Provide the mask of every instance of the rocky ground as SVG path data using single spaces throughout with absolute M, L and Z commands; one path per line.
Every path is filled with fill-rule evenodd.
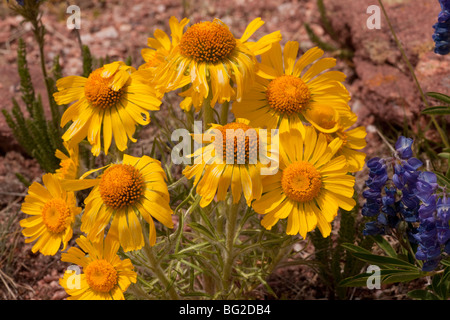
M 322 41 L 335 48 L 326 55 L 338 57 L 338 69 L 344 71 L 348 76 L 346 85 L 352 95 L 351 106 L 359 117 L 358 124 L 366 126 L 368 131 L 366 152 L 369 156 L 387 151 L 375 130 L 401 130 L 405 121 L 413 131 L 424 128 L 428 120 L 418 114 L 424 107 L 414 81 L 395 43 L 386 20 L 381 13 L 381 29 L 367 29 L 366 22 L 370 15 L 365 11 L 374 1 L 324 0 L 329 24 L 321 20 L 316 0 L 231 0 L 227 1 L 203 0 L 101 1 L 78 0 L 69 2 L 81 8 L 81 41 L 90 47 L 92 54 L 98 58 L 108 56 L 113 60 L 124 60 L 131 56 L 134 65 L 138 66 L 142 61 L 140 50 L 146 46 L 147 39 L 158 28 L 168 31 L 168 20 L 173 15 L 179 18 L 187 15 L 192 23 L 219 18 L 227 24 L 235 35 L 240 35 L 251 20 L 260 16 L 266 23 L 254 36 L 258 37 L 279 29 L 283 36 L 282 44 L 289 40 L 299 41 L 301 50 L 305 51 L 315 45 L 308 35 L 305 22 Z M 63 299 L 66 295 L 56 282 L 65 268 L 58 259 L 30 253 L 31 245 L 24 245 L 17 222 L 21 219 L 20 204 L 27 189 L 14 177 L 17 171 L 31 181 L 39 179 L 42 171 L 34 160 L 25 154 L 12 135 L 4 117 L 0 115 L 0 225 L 0 237 L 7 239 L 0 252 L 0 299 Z M 394 29 L 405 50 L 424 92 L 431 91 L 450 93 L 450 56 L 442 57 L 433 53 L 432 28 L 440 9 L 437 0 L 385 0 L 384 3 Z M 0 95 L 1 107 L 10 110 L 12 106 L 11 99 L 19 95 L 19 81 L 17 73 L 16 52 L 18 39 L 23 38 L 26 42 L 31 73 L 37 92 L 41 93 L 45 106 L 47 102 L 40 68 L 38 49 L 34 42 L 30 24 L 22 24 L 22 18 L 11 13 L 4 0 L 0 5 Z M 48 1 L 44 6 L 43 20 L 47 28 L 45 54 L 48 69 L 54 57 L 59 54 L 64 75 L 80 74 L 82 69 L 79 44 L 75 33 L 66 27 L 66 1 Z M 289 298 L 302 299 L 327 298 L 315 275 L 308 268 L 285 269 L 271 278 L 270 283 Z M 391 286 L 377 293 L 369 292 L 361 293 L 362 297 L 380 299 L 403 299 L 407 288 L 400 286 Z M 150 128 L 143 128 L 139 145 L 145 144 Z M 427 139 L 438 140 L 436 132 L 430 128 L 426 133 Z M 292 277 L 298 280 L 294 289 L 290 284 Z M 363 181 L 366 173 L 361 172 L 359 181 Z

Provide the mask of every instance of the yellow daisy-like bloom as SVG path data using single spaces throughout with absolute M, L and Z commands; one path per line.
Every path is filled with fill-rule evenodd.
M 78 143 L 72 147 L 69 146 L 69 143 L 63 142 L 64 146 L 70 155 L 68 156 L 60 150 L 56 150 L 55 155 L 60 160 L 60 168 L 55 171 L 56 176 L 60 179 L 74 179 L 78 178 L 79 160 L 79 148 Z
M 146 125 L 150 122 L 149 110 L 159 110 L 161 100 L 156 97 L 157 93 L 149 85 L 144 83 L 142 73 L 127 65 L 122 62 L 113 62 L 93 71 L 88 78 L 77 76 L 69 76 L 58 80 L 56 84 L 59 91 L 54 94 L 55 101 L 59 104 L 68 104 L 76 100 L 64 113 L 61 120 L 61 126 L 64 127 L 69 121 L 73 122 L 63 136 L 63 141 L 70 141 L 71 146 L 77 144 L 86 137 L 91 145 L 93 155 L 98 156 L 101 150 L 101 134 L 103 134 L 103 150 L 107 154 L 114 136 L 115 144 L 120 151 L 126 150 L 128 139 L 136 143 L 136 139 L 133 136 L 137 124 Z
M 366 141 L 365 138 L 367 134 L 365 127 L 361 126 L 350 129 L 357 121 L 357 116 L 352 112 L 339 117 L 337 121 L 338 130 L 334 132 L 326 134 L 328 142 L 330 142 L 335 138 L 340 138 L 343 142 L 341 147 L 335 155 L 344 155 L 347 161 L 349 172 L 356 172 L 362 170 L 365 164 L 366 153 L 357 150 L 363 149 L 366 145 Z M 314 111 L 310 113 L 311 116 L 317 124 L 325 128 L 336 125 L 336 123 L 327 121 L 327 115 L 324 111 L 327 109 L 322 108 L 317 111 L 319 112 Z
M 335 66 L 336 62 L 334 58 L 321 58 L 324 52 L 317 47 L 309 50 L 296 61 L 299 47 L 298 42 L 290 41 L 285 44 L 283 52 L 279 43 L 273 45 L 271 49 L 261 55 L 261 61 L 254 86 L 246 92 L 241 101 L 233 103 L 232 110 L 236 117 L 247 118 L 252 126 L 271 129 L 279 127 L 280 133 L 286 132 L 293 128 L 304 134 L 305 130 L 302 121 L 306 121 L 310 123 L 320 131 L 327 133 L 335 132 L 338 128 L 337 123 L 339 117 L 351 112 L 348 103 L 350 97 L 348 92 L 341 82 L 345 81 L 345 74 L 338 71 L 324 71 Z M 324 113 L 327 117 L 321 121 L 335 124 L 322 127 L 310 113 L 319 113 L 322 108 Z
M 286 234 L 291 235 L 300 234 L 304 239 L 308 232 L 318 227 L 325 238 L 331 233 L 331 223 L 337 214 L 339 207 L 345 210 L 351 210 L 356 204 L 353 198 L 355 178 L 348 174 L 347 163 L 344 156 L 334 157 L 342 144 L 342 140 L 336 138 L 328 144 L 326 135 L 321 133 L 317 134 L 316 130 L 311 127 L 305 127 L 305 139 L 298 130 L 293 130 L 289 133 L 280 134 L 280 169 L 275 175 L 264 177 L 263 182 L 263 194 L 260 199 L 253 202 L 252 207 L 257 213 L 265 215 L 261 222 L 265 228 L 270 229 L 281 219 L 288 219 Z
M 144 79 L 150 84 L 158 88 L 158 92 L 161 96 L 166 92 L 173 91 L 190 83 L 190 76 L 184 76 L 182 80 L 177 83 L 172 83 L 165 87 L 158 85 L 158 78 L 155 77 L 158 69 L 160 67 L 166 62 L 166 58 L 174 47 L 178 45 L 182 36 L 184 27 L 188 24 L 189 20 L 185 18 L 179 21 L 174 17 L 172 16 L 169 21 L 172 39 L 163 31 L 159 29 L 155 30 L 154 37 L 148 38 L 148 43 L 149 48 L 145 48 L 140 51 L 145 63 L 139 67 L 139 70 L 145 70 L 147 73 L 143 73 Z
M 267 137 L 266 141 L 260 139 L 259 130 L 250 127 L 245 119 L 237 119 L 236 121 L 225 125 L 212 124 L 211 128 L 203 135 L 203 139 L 211 142 L 194 152 L 194 164 L 185 168 L 182 173 L 189 179 L 195 178 L 196 193 L 201 196 L 200 206 L 204 207 L 211 203 L 215 196 L 217 201 L 225 200 L 230 185 L 233 203 L 238 203 L 243 193 L 248 205 L 252 201 L 261 197 L 262 191 L 261 169 L 266 167 L 266 163 L 260 160 L 267 155 L 266 160 L 270 161 L 266 151 L 271 137 Z
M 83 179 L 88 175 L 103 168 L 91 170 L 86 173 L 78 180 L 64 180 L 64 187 L 68 190 L 80 190 L 93 187 L 85 201 L 85 209 L 81 221 L 81 231 L 85 232 L 89 240 L 95 241 L 102 238 L 106 227 L 111 222 L 108 232 L 116 235 L 124 251 L 138 250 L 144 246 L 144 239 L 139 217 L 143 218 L 149 225 L 149 241 L 151 246 L 156 243 L 156 230 L 153 217 L 170 229 L 174 227 L 171 216 L 173 212 L 169 205 L 169 193 L 165 182 L 166 176 L 159 161 L 146 156 L 140 158 L 124 155 L 122 163 L 111 164 L 95 179 Z
M 218 19 L 197 23 L 187 28 L 186 32 L 181 32 L 188 21 L 184 20 L 179 24 L 176 19 L 172 18 L 171 22 L 172 34 L 176 39 L 166 58 L 167 63 L 159 69 L 156 76 L 160 86 L 167 88 L 176 87 L 185 80 L 185 72 L 189 75 L 191 87 L 179 95 L 186 97 L 180 107 L 185 110 L 190 110 L 192 105 L 199 111 L 204 100 L 210 98 L 210 103 L 212 107 L 217 103 L 223 103 L 232 99 L 241 101 L 244 89 L 252 83 L 256 69 L 256 56 L 269 49 L 273 43 L 281 41 L 281 33 L 277 31 L 263 37 L 256 42 L 248 42 L 249 38 L 265 23 L 259 18 L 253 20 L 247 27 L 241 38 L 237 39 L 223 22 Z M 161 34 L 156 39 L 169 44 L 170 40 Z
M 75 270 L 67 270 L 59 282 L 69 295 L 68 300 L 124 300 L 124 293 L 128 288 L 131 283 L 136 283 L 137 275 L 129 258 L 122 261 L 117 253 L 120 247 L 119 243 L 110 237 L 95 243 L 91 242 L 83 235 L 75 241 L 81 249 L 72 246 L 66 253 L 62 253 L 61 257 L 61 261 L 73 263 L 82 267 L 83 272 L 79 274 L 74 274 Z
M 63 243 L 63 250 L 65 250 L 68 242 L 72 237 L 73 233 L 72 226 L 75 220 L 75 216 L 81 212 L 81 208 L 77 207 L 74 192 L 67 192 L 63 189 L 59 179 L 53 174 L 45 174 L 42 178 L 44 186 L 37 182 L 33 182 L 29 189 L 21 208 L 24 213 L 31 216 L 20 221 L 23 235 L 27 237 L 24 242 L 29 243 L 37 240 L 32 249 L 33 253 L 39 251 L 44 255 L 53 255 L 57 253 Z

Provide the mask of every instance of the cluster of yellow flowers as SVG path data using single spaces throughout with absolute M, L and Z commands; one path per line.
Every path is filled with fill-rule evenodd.
M 208 128 L 217 130 L 223 134 L 223 148 L 229 145 L 237 151 L 236 140 L 227 139 L 227 129 L 279 129 L 279 156 L 278 171 L 271 175 L 262 175 L 260 171 L 265 165 L 258 158 L 255 164 L 249 161 L 249 152 L 263 147 L 263 141 L 244 139 L 245 158 L 229 162 L 199 161 L 184 168 L 183 174 L 189 179 L 194 178 L 195 191 L 201 198 L 200 206 L 205 207 L 214 200 L 223 202 L 229 193 L 236 204 L 244 194 L 247 205 L 264 216 L 260 223 L 268 230 L 281 219 L 287 219 L 287 234 L 306 236 L 308 232 L 318 227 L 325 238 L 330 235 L 332 223 L 339 209 L 350 210 L 356 205 L 353 198 L 355 178 L 351 173 L 361 170 L 366 155 L 359 150 L 365 147 L 365 129 L 361 127 L 350 129 L 357 121 L 349 106 L 350 95 L 343 85 L 346 76 L 340 71 L 327 71 L 336 64 L 334 58 L 322 58 L 324 51 L 313 47 L 297 59 L 300 44 L 289 40 L 282 51 L 280 31 L 274 32 L 253 42 L 248 40 L 265 23 L 258 17 L 248 25 L 241 38 L 235 38 L 227 26 L 219 20 L 194 24 L 185 30 L 190 20 L 172 17 L 169 22 L 171 35 L 157 29 L 142 52 L 145 63 L 136 69 L 121 62 L 110 63 L 92 72 L 89 77 L 69 76 L 58 80 L 54 99 L 59 105 L 72 103 L 62 116 L 61 127 L 72 122 L 63 136 L 70 157 L 57 150 L 62 166 L 56 173 L 43 175 L 43 185 L 35 182 L 31 185 L 21 210 L 30 216 L 20 222 L 27 242 L 35 242 L 32 251 L 54 256 L 60 249 L 64 251 L 73 234 L 73 226 L 76 216 L 82 212 L 80 230 L 85 234 L 76 239 L 80 249 L 73 247 L 62 253 L 61 260 L 82 266 L 81 285 L 75 289 L 67 286 L 68 272 L 60 282 L 72 299 L 123 299 L 123 293 L 137 276 L 129 259 L 121 260 L 117 253 L 120 247 L 126 252 L 141 249 L 145 244 L 141 219 L 148 223 L 149 245 L 156 244 L 155 219 L 168 228 L 174 228 L 165 173 L 160 162 L 147 156 L 135 157 L 125 154 L 121 160 L 86 172 L 79 172 L 78 144 L 87 138 L 94 156 L 108 153 L 112 145 L 123 153 L 130 141 L 137 142 L 133 136 L 137 125 L 149 125 L 151 111 L 158 111 L 164 94 L 182 88 L 179 94 L 183 99 L 179 106 L 186 112 L 208 112 L 218 103 L 224 104 L 232 102 L 232 111 L 236 120 L 230 123 L 207 123 Z M 84 211 L 76 204 L 75 192 L 92 188 L 84 203 Z M 191 156 L 197 158 L 217 144 L 211 142 Z M 87 178 L 96 172 L 96 178 Z

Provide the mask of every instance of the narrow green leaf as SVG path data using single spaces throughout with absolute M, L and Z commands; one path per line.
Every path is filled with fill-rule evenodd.
M 438 156 L 443 158 L 446 159 L 450 159 L 450 153 L 446 152 L 442 152 L 444 153 L 439 153 Z
M 450 104 L 450 96 L 448 96 L 444 94 L 436 92 L 427 92 L 426 95 L 441 101 L 445 103 Z
M 450 107 L 446 106 L 435 106 L 424 109 L 421 113 L 423 114 L 436 115 L 445 115 L 450 114 Z
M 448 258 L 447 259 L 443 259 L 442 258 L 441 263 L 446 266 L 450 266 L 450 259 Z
M 367 286 L 367 280 L 372 276 L 373 278 L 374 274 L 372 273 L 363 273 L 347 278 L 339 282 L 339 286 L 350 287 L 363 287 Z M 384 280 L 391 276 L 396 275 L 404 274 L 405 272 L 404 270 L 392 269 L 384 269 L 380 270 L 380 277 L 381 283 L 385 283 Z
M 210 244 L 206 242 L 202 242 L 202 243 L 191 245 L 181 250 L 177 253 L 170 256 L 176 256 L 188 253 L 189 252 L 193 251 L 196 253 L 201 250 L 205 250 L 202 248 L 210 246 Z
M 213 240 L 216 240 L 216 238 L 213 233 L 205 227 L 204 226 L 200 224 L 195 222 L 190 222 L 192 223 L 188 224 L 191 228 L 199 232 L 209 238 Z
M 339 286 L 346 287 L 363 287 L 367 286 L 367 282 L 368 278 L 373 274 L 362 273 L 355 276 L 349 277 L 339 282 Z
M 373 236 L 374 241 L 375 241 L 380 248 L 389 256 L 395 258 L 397 258 L 397 254 L 395 250 L 385 238 L 380 235 L 375 235 L 377 236 Z
M 404 268 L 413 270 L 417 270 L 417 267 L 405 261 L 398 259 L 390 257 L 380 256 L 372 254 L 371 254 L 356 252 L 351 253 L 357 258 L 369 263 L 374 264 L 380 266 L 388 265 L 391 266 L 395 266 L 400 268 Z
M 439 172 L 434 171 L 437 177 L 438 183 L 443 186 L 450 187 L 450 178 L 447 178 L 446 176 Z
M 421 272 L 417 270 L 418 271 L 406 272 L 402 272 L 397 274 L 393 274 L 388 276 L 384 279 L 383 279 L 382 283 L 386 284 L 390 284 L 398 282 L 408 282 L 425 276 L 428 274 L 425 272 Z
M 349 251 L 353 253 L 355 252 L 371 254 L 371 251 L 368 250 L 356 245 L 349 243 L 343 243 L 342 246 Z

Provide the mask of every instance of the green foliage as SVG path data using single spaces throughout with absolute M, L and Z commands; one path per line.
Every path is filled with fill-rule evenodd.
M 362 233 L 356 218 L 360 208 L 357 206 L 351 211 L 340 210 L 340 224 L 336 240 L 332 240 L 330 236 L 324 239 L 318 229 L 311 233 L 311 237 L 315 250 L 315 260 L 318 262 L 317 267 L 317 272 L 323 283 L 327 286 L 330 299 L 344 299 L 348 298 L 349 293 L 346 287 L 339 283 L 344 279 L 359 273 L 364 264 L 353 256 L 345 245 L 345 243 L 356 243 L 363 248 L 368 248 L 372 246 L 373 242 L 371 239 L 362 237 Z
M 43 169 L 47 172 L 54 172 L 59 166 L 59 159 L 55 157 L 55 153 L 56 149 L 63 150 L 60 128 L 59 129 L 60 115 L 52 98 L 50 103 L 52 112 L 52 121 L 46 120 L 43 103 L 41 97 L 35 93 L 26 58 L 26 46 L 23 40 L 20 38 L 17 52 L 18 60 L 18 71 L 20 78 L 20 83 L 21 99 L 25 105 L 28 116 L 25 115 L 16 99 L 12 99 L 13 107 L 10 114 L 6 109 L 2 109 L 2 112 L 5 117 L 7 123 L 19 143 L 29 155 L 36 159 Z M 56 59 L 54 65 L 55 75 L 60 69 L 58 59 Z M 50 80 L 53 84 L 55 79 Z
M 431 283 L 424 289 L 419 289 L 408 292 L 408 296 L 411 298 L 421 300 L 448 300 L 450 297 L 450 262 L 448 259 L 441 262 L 445 267 L 442 271 L 432 276 Z
M 88 77 L 93 70 L 92 62 L 92 58 L 89 47 L 87 45 L 83 45 L 82 48 L 83 57 L 82 55 L 83 61 L 83 77 Z

